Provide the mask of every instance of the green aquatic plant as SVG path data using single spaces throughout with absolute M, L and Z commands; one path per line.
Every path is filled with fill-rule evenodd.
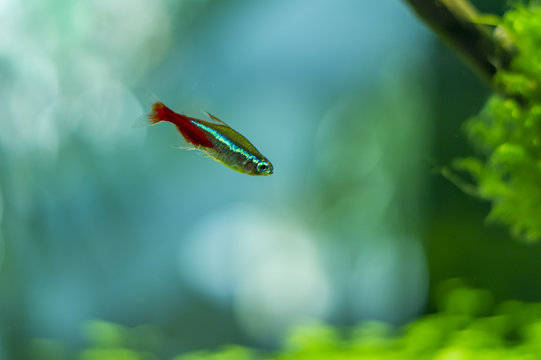
M 352 329 L 339 330 L 320 324 L 301 326 L 293 329 L 285 341 L 282 350 L 272 354 L 265 354 L 252 351 L 240 359 L 292 360 L 355 359 L 416 359 L 533 359 L 538 358 L 541 354 L 541 303 L 527 304 L 512 300 L 493 307 L 488 292 L 461 286 L 451 290 L 442 303 L 438 312 L 421 318 L 401 328 L 397 329 L 387 324 L 378 322 L 365 322 Z M 175 360 L 212 360 L 229 359 L 230 349 L 212 353 L 186 354 Z
M 500 25 L 516 48 L 516 54 L 507 68 L 499 70 L 492 79 L 494 85 L 499 91 L 491 96 L 479 114 L 466 123 L 465 129 L 472 143 L 479 152 L 480 156 L 457 160 L 454 164 L 456 168 L 470 173 L 475 180 L 478 196 L 491 201 L 492 207 L 488 219 L 504 223 L 509 226 L 513 234 L 528 241 L 538 241 L 541 237 L 541 69 L 541 6 L 537 2 L 529 5 L 517 5 L 503 16 Z
M 528 303 L 511 300 L 496 304 L 488 291 L 469 287 L 459 280 L 453 279 L 443 283 L 436 292 L 436 312 L 425 316 L 401 327 L 395 327 L 384 322 L 369 321 L 350 328 L 337 328 L 315 322 L 297 326 L 289 331 L 279 349 L 275 351 L 263 351 L 235 345 L 229 345 L 213 351 L 208 350 L 188 352 L 168 357 L 164 355 L 163 346 L 157 329 L 150 326 L 128 327 L 101 321 L 90 321 L 82 328 L 89 345 L 75 354 L 71 353 L 57 341 L 40 339 L 34 341 L 35 359 L 62 359 L 75 358 L 88 360 L 101 359 L 147 360 L 169 358 L 176 360 L 266 360 L 387 359 L 438 359 L 442 360 L 451 359 L 535 359 L 541 357 L 541 303 Z
M 482 14 L 467 0 L 428 1 L 424 0 L 405 0 L 428 25 L 461 56 L 494 91 L 479 114 L 466 123 L 465 130 L 478 155 L 455 161 L 454 168 L 469 173 L 473 178 L 475 184 L 469 185 L 447 168 L 442 173 L 466 192 L 490 201 L 492 205 L 488 220 L 504 223 L 509 226 L 513 235 L 526 241 L 535 242 L 541 240 L 541 107 L 541 3 L 533 0 L 528 3 L 516 3 L 501 17 Z

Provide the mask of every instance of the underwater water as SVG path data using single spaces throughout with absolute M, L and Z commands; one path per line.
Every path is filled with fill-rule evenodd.
M 459 314 L 482 315 L 489 304 L 515 300 L 534 303 L 541 297 L 539 247 L 511 240 L 505 227 L 483 222 L 490 206 L 464 193 L 441 175 L 441 169 L 455 158 L 471 154 L 461 123 L 478 112 L 490 90 L 399 1 L 243 0 L 123 0 L 111 1 L 0 0 L 0 359 L 162 359 L 193 351 L 215 350 L 231 344 L 271 352 L 281 347 L 286 337 L 293 349 L 304 341 L 319 343 L 339 337 L 340 330 L 355 328 L 360 334 L 382 334 L 413 322 L 424 336 L 417 320 L 436 312 L 448 324 Z M 179 113 L 205 119 L 204 110 L 216 115 L 249 139 L 273 164 L 274 174 L 255 178 L 235 172 L 197 152 L 174 148 L 186 144 L 173 125 L 162 123 L 147 127 L 132 126 L 158 98 Z M 242 347 L 230 347 L 224 358 L 249 359 L 258 357 Z M 484 1 L 486 11 L 503 11 L 502 5 Z M 439 327 L 437 320 L 427 326 L 427 334 Z M 299 338 L 287 336 L 300 327 Z M 534 326 L 532 340 L 540 337 Z

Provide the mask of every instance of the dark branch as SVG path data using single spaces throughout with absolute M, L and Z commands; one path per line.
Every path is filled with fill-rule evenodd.
M 492 79 L 498 69 L 507 69 L 514 54 L 512 47 L 493 34 L 493 27 L 479 23 L 480 16 L 476 8 L 466 0 L 405 0 L 428 25 L 446 42 L 463 57 L 466 61 L 478 74 L 484 80 L 493 87 Z

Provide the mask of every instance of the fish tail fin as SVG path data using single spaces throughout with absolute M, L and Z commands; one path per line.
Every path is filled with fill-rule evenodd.
M 155 124 L 162 121 L 170 121 L 176 114 L 164 104 L 160 101 L 156 101 L 152 106 L 152 110 L 148 115 L 148 119 L 151 124 Z
M 195 146 L 202 146 L 212 148 L 213 144 L 202 130 L 191 122 L 197 120 L 181 114 L 176 113 L 160 101 L 156 101 L 152 106 L 152 110 L 148 116 L 148 120 L 153 124 L 163 121 L 171 122 L 176 126 L 178 130 L 188 142 Z
M 139 128 L 146 127 L 150 125 L 154 124 L 159 121 L 155 121 L 151 120 L 150 115 L 152 114 L 147 114 L 145 113 L 136 118 L 133 124 L 132 123 L 132 128 Z M 152 105 L 152 104 L 160 102 L 159 98 L 153 92 L 149 91 L 144 97 L 146 98 L 146 101 L 141 101 L 144 103 L 144 107 L 146 107 Z M 154 107 L 153 110 L 154 112 Z
M 149 114 L 145 114 L 138 117 L 132 127 L 136 128 L 141 127 L 152 125 L 162 121 L 169 121 L 175 123 L 175 121 L 173 121 L 178 114 L 175 113 L 164 104 L 160 101 L 156 101 L 152 106 L 152 110 Z

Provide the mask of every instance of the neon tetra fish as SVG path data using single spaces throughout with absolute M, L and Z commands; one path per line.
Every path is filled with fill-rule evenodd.
M 234 130 L 221 120 L 214 116 L 208 113 L 207 114 L 213 122 L 192 118 L 175 112 L 170 109 L 161 102 L 155 102 L 152 107 L 152 112 L 147 116 L 152 124 L 164 121 L 172 122 L 187 142 L 189 149 L 196 149 L 201 151 L 211 158 L 239 172 L 246 174 L 255 176 L 260 175 L 269 175 L 273 173 L 273 167 L 269 160 L 264 156 L 242 135 Z

